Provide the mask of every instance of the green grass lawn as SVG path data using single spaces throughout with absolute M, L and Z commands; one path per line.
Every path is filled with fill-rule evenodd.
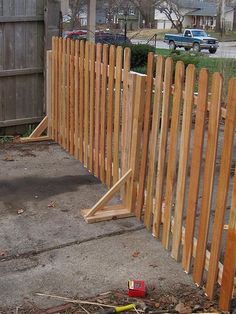
M 157 54 L 162 55 L 166 57 L 171 56 L 175 61 L 182 60 L 186 64 L 192 63 L 196 65 L 197 69 L 206 68 L 212 73 L 216 72 L 220 72 L 227 78 L 234 76 L 236 76 L 236 58 L 214 58 L 207 56 L 203 54 L 195 55 L 187 52 L 181 51 L 177 51 L 178 55 L 172 53 L 171 50 L 162 48 L 157 48 Z
M 174 62 L 181 60 L 185 63 L 185 67 L 189 64 L 195 64 L 197 71 L 197 78 L 200 68 L 207 68 L 211 74 L 215 72 L 219 72 L 223 75 L 224 79 L 223 95 L 223 99 L 226 97 L 227 93 L 228 82 L 231 77 L 236 77 L 236 58 L 213 58 L 206 55 L 202 54 L 195 55 L 188 52 L 181 51 L 177 51 L 177 54 L 172 52 L 168 49 L 157 49 L 157 54 L 167 57 L 169 56 L 173 58 Z M 210 74 L 210 83 L 212 76 Z M 197 83 L 196 85 L 196 91 L 197 89 Z

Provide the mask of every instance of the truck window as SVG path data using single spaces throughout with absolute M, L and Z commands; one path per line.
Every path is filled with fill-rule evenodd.
M 191 34 L 192 33 L 188 30 L 186 30 L 184 36 L 187 37 L 192 37 Z

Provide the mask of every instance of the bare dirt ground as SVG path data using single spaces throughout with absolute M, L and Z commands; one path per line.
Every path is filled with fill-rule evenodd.
M 207 301 L 203 291 L 195 287 L 190 276 L 186 275 L 179 264 L 175 262 L 156 239 L 144 229 L 142 224 L 131 218 L 89 225 L 85 223 L 79 209 L 90 208 L 106 192 L 106 188 L 77 161 L 53 142 L 32 144 L 9 144 L 0 146 L 0 167 L 1 171 L 0 188 L 0 306 L 1 313 L 80 313 L 86 312 L 75 304 L 60 309 L 56 306 L 69 302 L 38 296 L 37 292 L 79 299 L 100 300 L 101 303 L 126 304 L 136 300 L 127 300 L 127 280 L 132 279 L 144 279 L 148 286 L 148 297 L 144 301 L 155 313 L 172 312 L 182 313 L 199 312 L 215 312 L 216 306 L 214 302 Z M 87 308 L 90 313 L 97 312 L 97 308 Z

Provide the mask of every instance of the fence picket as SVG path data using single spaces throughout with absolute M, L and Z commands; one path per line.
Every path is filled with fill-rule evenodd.
M 173 235 L 172 250 L 171 254 L 177 261 L 179 258 L 179 251 L 181 242 L 182 234 L 182 224 L 185 194 L 187 174 L 188 164 L 189 149 L 192 124 L 192 112 L 194 91 L 195 77 L 195 72 L 196 70 L 194 65 L 189 65 L 186 71 L 185 94 L 183 109 L 183 117 L 181 135 L 180 144 L 180 148 L 179 165 L 177 183 L 176 200 L 176 204 L 174 216 L 174 228 Z
M 212 85 L 212 89 L 211 102 L 209 116 L 208 138 L 206 156 L 204 176 L 202 200 L 199 227 L 198 241 L 197 244 L 196 257 L 194 263 L 193 279 L 196 283 L 200 285 L 202 281 L 202 277 L 204 269 L 205 261 L 206 249 L 211 205 L 213 189 L 214 177 L 215 165 L 217 149 L 218 137 L 218 131 L 220 116 L 220 107 L 222 88 L 222 77 L 218 72 L 213 75 Z
M 52 107 L 51 110 L 51 115 L 52 123 L 51 121 L 52 129 L 52 139 L 55 140 L 55 125 L 56 121 L 55 108 L 55 97 L 56 85 L 55 70 L 56 64 L 55 60 L 56 50 L 56 46 L 55 37 L 53 37 L 52 40 L 52 68 L 51 72 L 52 78 L 52 83 L 51 100 Z
M 84 163 L 85 167 L 88 167 L 88 155 L 89 135 L 89 42 L 87 41 L 85 45 L 85 56 L 84 73 L 85 71 L 84 78 Z
M 54 125 L 55 135 L 55 140 L 58 141 L 58 87 L 59 89 L 58 82 L 58 38 L 55 38 L 55 44 L 54 42 L 55 47 L 55 51 L 54 60 L 55 64 L 54 69 L 55 74 L 54 75 L 55 85 L 54 102 L 54 107 L 55 121 Z
M 154 57 L 154 53 L 149 53 L 148 56 L 147 68 L 146 89 L 146 98 L 144 114 L 143 140 L 142 141 L 142 152 L 140 169 L 139 180 L 138 194 L 137 199 L 136 211 L 136 215 L 140 220 L 141 218 L 144 202 L 145 182 L 147 167 L 148 145 L 149 141 L 150 127 L 151 109 L 153 89 L 153 77 Z
M 178 62 L 176 66 L 175 75 L 175 86 L 173 100 L 172 114 L 170 131 L 169 156 L 168 156 L 166 185 L 165 200 L 165 210 L 163 214 L 163 225 L 162 244 L 167 250 L 169 246 L 169 242 L 171 223 L 171 214 L 173 198 L 176 176 L 177 152 L 178 143 L 179 127 L 180 116 L 182 101 L 182 94 L 184 79 L 185 70 L 183 62 Z
M 153 108 L 152 127 L 151 131 L 149 164 L 147 180 L 147 192 L 146 207 L 144 215 L 144 221 L 146 225 L 151 225 L 152 214 L 153 208 L 153 194 L 154 190 L 155 170 L 156 157 L 157 153 L 157 148 L 158 136 L 160 124 L 160 118 L 162 99 L 162 92 L 164 72 L 164 59 L 161 55 L 157 59 L 156 68 L 155 87 L 155 91 Z
M 163 102 L 161 118 L 161 123 L 160 138 L 158 158 L 157 174 L 156 185 L 157 188 L 155 197 L 156 201 L 154 209 L 153 222 L 153 234 L 155 237 L 159 237 L 160 228 L 162 212 L 162 203 L 163 199 L 162 198 L 164 181 L 165 171 L 166 147 L 167 143 L 167 139 L 169 124 L 169 114 L 171 103 L 171 89 L 173 73 L 173 61 L 171 58 L 167 58 L 165 64 L 165 73 L 163 89 Z M 149 231 L 151 229 L 150 220 L 148 225 L 146 222 L 146 226 Z
M 229 224 L 226 246 L 225 254 L 224 259 L 224 264 L 222 280 L 220 294 L 220 302 L 219 300 L 220 308 L 224 311 L 229 311 L 232 295 L 234 288 L 234 281 L 236 266 L 236 252 L 235 248 L 236 238 L 236 169 L 235 167 L 234 180 L 234 184 L 233 188 L 231 208 Z
M 79 158 L 80 162 L 83 162 L 84 158 L 84 42 L 82 39 L 80 42 L 80 47 L 79 54 L 80 52 L 79 59 L 79 81 L 80 85 L 79 90 Z
M 114 107 L 113 109 L 114 103 L 114 82 L 115 68 L 116 50 L 115 46 L 111 45 L 109 51 L 109 69 L 108 90 L 108 97 L 107 118 L 107 162 L 106 183 L 109 188 L 110 187 L 112 186 L 112 165 L 113 159 L 112 161 L 113 133 L 113 115 Z
M 102 45 L 97 43 L 96 48 L 96 69 L 95 98 L 95 142 L 94 146 L 95 150 L 94 171 L 95 175 L 99 177 L 99 145 L 100 125 L 100 99 L 101 79 L 101 67 L 102 49 Z
M 235 93 L 236 89 L 236 78 L 230 80 L 229 85 L 227 101 L 227 110 L 225 123 L 224 140 L 221 162 L 219 178 L 218 190 L 216 203 L 214 224 L 213 227 L 213 239 L 211 247 L 211 253 L 208 274 L 206 288 L 206 292 L 208 296 L 212 299 L 213 298 L 215 285 L 217 279 L 220 250 L 223 229 L 225 212 L 228 193 L 229 182 L 231 167 L 231 163 L 233 151 L 234 136 L 235 132 L 236 112 L 236 97 Z
M 62 125 L 62 70 L 61 66 L 58 66 L 58 142 L 61 146 L 62 142 L 62 134 L 63 130 Z M 58 41 L 58 64 L 60 65 L 62 62 L 62 48 L 63 50 L 62 43 L 62 38 L 59 38 Z
M 135 212 L 137 187 L 139 172 L 139 163 L 140 155 L 141 141 L 141 137 L 143 122 L 143 118 L 145 98 L 145 76 L 136 76 L 134 73 L 133 77 L 136 81 L 134 108 L 133 119 L 132 141 L 131 148 L 130 168 L 132 169 L 131 180 L 128 189 L 128 208 L 131 212 Z
M 122 119 L 122 136 L 121 140 L 122 140 L 121 144 L 122 148 L 122 175 L 123 175 L 127 172 L 129 163 L 130 140 L 130 136 L 129 138 L 126 137 L 130 135 L 128 131 L 129 127 L 130 126 L 132 130 L 132 126 L 129 119 L 132 115 L 131 113 L 133 110 L 131 103 L 130 101 L 129 103 L 129 77 L 131 58 L 131 53 L 130 48 L 125 48 L 124 51 L 124 60 L 123 81 L 123 98 Z
M 61 131 L 62 137 L 62 147 L 65 148 L 66 146 L 66 96 L 67 98 L 66 91 L 66 79 L 67 75 L 66 68 L 66 60 L 67 42 L 66 38 L 63 38 L 62 51 L 62 64 L 61 62 L 62 68 L 62 94 L 61 98 L 62 111 L 61 109 L 62 117 L 62 133 Z
M 74 96 L 75 96 L 74 102 L 75 106 L 75 115 L 74 119 L 75 129 L 75 158 L 79 159 L 79 41 L 76 41 L 75 44 L 75 73 L 74 71 L 75 78 L 74 76 L 75 84 L 75 92 Z
M 182 265 L 186 272 L 189 272 L 190 268 L 191 261 L 193 249 L 193 244 L 194 230 L 196 215 L 196 211 L 198 200 L 199 185 L 201 168 L 202 160 L 202 155 L 204 139 L 205 123 L 205 118 L 207 109 L 208 91 L 208 73 L 207 69 L 202 69 L 199 74 L 199 86 L 197 103 L 195 127 L 194 136 L 192 157 L 190 177 L 189 190 L 189 196 L 187 208 L 186 221 L 186 229 L 184 241 L 183 252 Z
M 116 61 L 115 82 L 115 101 L 114 106 L 115 104 L 114 111 L 114 140 L 113 161 L 113 184 L 115 184 L 119 179 L 119 167 L 120 139 L 120 126 L 121 98 L 121 93 L 122 71 L 122 65 L 123 51 L 122 47 L 118 47 L 117 50 L 116 57 Z
M 67 75 L 66 82 L 66 146 L 65 148 L 68 152 L 69 150 L 69 143 L 70 135 L 69 137 L 70 123 L 70 52 L 71 40 L 67 39 L 67 43 L 66 44 L 67 48 L 66 53 L 66 71 Z
M 70 115 L 69 113 L 70 120 L 69 127 L 70 125 L 70 130 L 69 135 L 70 133 L 70 139 L 69 148 L 70 154 L 74 155 L 74 113 L 75 115 L 74 108 L 74 101 L 75 97 L 74 94 L 75 90 L 74 85 L 74 70 L 75 72 L 74 65 L 75 46 L 75 41 L 73 41 L 71 42 L 70 53 Z
M 109 50 L 109 46 L 107 45 L 103 45 L 102 69 L 102 79 L 101 100 L 101 127 L 100 148 L 100 178 L 103 183 L 107 182 L 106 181 L 105 156 L 106 157 L 105 152 L 106 154 L 106 136 L 107 126 L 106 122 L 107 100 L 107 81 L 108 83 L 107 76 L 108 60 Z
M 94 43 L 90 43 L 90 57 L 89 55 L 90 61 L 90 76 L 89 80 L 90 88 L 89 111 L 90 114 L 89 119 L 89 129 L 90 127 L 89 134 L 89 169 L 92 173 L 94 170 L 94 131 L 95 111 L 95 51 L 96 47 Z

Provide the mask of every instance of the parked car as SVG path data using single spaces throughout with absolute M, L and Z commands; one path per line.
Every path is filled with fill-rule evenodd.
M 219 43 L 217 39 L 209 36 L 204 30 L 198 29 L 185 29 L 183 34 L 166 34 L 164 38 L 164 42 L 168 44 L 170 49 L 174 50 L 178 47 L 184 47 L 186 51 L 190 50 L 192 48 L 195 52 L 199 52 L 202 50 L 209 50 L 210 53 L 214 54 L 219 46 Z
M 95 41 L 96 43 L 109 44 L 125 44 L 123 43 L 131 44 L 131 42 L 129 38 L 125 38 L 125 35 L 123 34 L 114 34 L 107 32 L 96 31 L 95 36 Z M 70 38 L 76 40 L 86 39 L 87 33 L 87 31 L 72 31 L 66 35 L 66 38 Z

